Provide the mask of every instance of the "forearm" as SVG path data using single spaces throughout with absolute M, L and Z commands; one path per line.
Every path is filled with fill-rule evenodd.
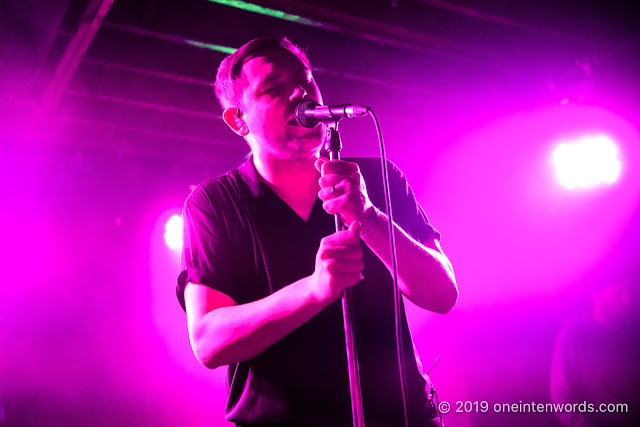
M 332 301 L 319 299 L 313 292 L 309 281 L 313 280 L 311 275 L 293 283 L 262 299 L 245 304 L 217 308 L 201 318 L 195 332 L 193 343 L 197 357 L 205 366 L 212 368 L 246 360 L 256 356 L 306 322 L 328 305 Z
M 394 233 L 397 257 L 398 283 L 399 289 L 410 301 L 424 309 L 444 314 L 452 308 L 458 298 L 458 292 L 452 267 L 447 257 L 436 249 L 422 245 L 410 236 L 396 224 L 394 224 Z M 389 224 L 388 217 L 382 213 L 378 212 L 378 216 L 369 232 L 362 236 L 363 240 L 381 260 L 390 272 L 392 271 L 391 255 L 388 236 Z

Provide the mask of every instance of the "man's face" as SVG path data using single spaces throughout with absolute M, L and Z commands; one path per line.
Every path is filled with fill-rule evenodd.
M 323 127 L 308 129 L 298 125 L 294 117 L 296 105 L 307 98 L 322 104 L 322 97 L 309 69 L 305 67 L 297 57 L 288 51 L 278 49 L 268 52 L 268 56 L 255 57 L 247 61 L 242 68 L 240 79 L 242 89 L 243 111 L 242 118 L 248 127 L 249 133 L 247 139 L 254 153 L 265 154 L 279 158 L 309 158 L 315 156 L 322 143 Z

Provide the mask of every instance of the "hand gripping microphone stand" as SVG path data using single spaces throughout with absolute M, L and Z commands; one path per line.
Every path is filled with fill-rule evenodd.
M 364 420 L 357 351 L 355 340 L 355 332 L 352 307 L 351 288 L 347 287 L 343 292 L 341 300 L 342 304 L 347 359 L 352 409 L 353 427 L 365 427 Z M 327 124 L 329 135 L 329 140 L 326 144 L 325 147 L 329 154 L 329 160 L 339 160 L 342 145 L 338 131 L 338 122 Z M 335 214 L 335 225 L 336 231 L 342 230 L 344 226 L 339 214 Z
M 325 150 L 328 151 L 330 160 L 339 160 L 342 146 L 337 128 L 339 119 L 347 117 L 361 117 L 369 114 L 374 121 L 378 132 L 378 139 L 380 144 L 381 164 L 387 213 L 389 220 L 389 238 L 392 260 L 392 275 L 394 287 L 394 300 L 396 331 L 396 344 L 405 426 L 409 426 L 407 394 L 401 327 L 401 295 L 397 285 L 398 279 L 394 233 L 393 228 L 393 217 L 386 157 L 381 130 L 376 115 L 370 107 L 361 105 L 349 104 L 330 106 L 323 106 L 312 100 L 304 100 L 296 107 L 295 118 L 299 125 L 309 128 L 313 128 L 321 122 L 326 124 L 329 134 L 329 140 L 325 145 Z M 353 423 L 354 427 L 364 427 L 364 420 L 362 399 L 360 385 L 357 353 L 355 343 L 355 336 L 352 305 L 351 300 L 351 288 L 347 288 L 343 291 L 342 302 L 346 348 L 351 395 Z M 342 230 L 343 226 L 340 216 L 335 214 L 336 231 Z
M 312 100 L 305 100 L 296 107 L 295 116 L 296 121 L 303 127 L 312 128 L 322 122 L 326 124 L 329 137 L 324 149 L 328 152 L 330 160 L 339 160 L 342 145 L 338 131 L 338 121 L 344 117 L 360 117 L 368 114 L 370 107 L 355 105 L 343 105 L 331 107 L 323 106 Z M 355 341 L 355 333 L 352 303 L 351 288 L 347 287 L 342 294 L 342 303 L 346 350 L 352 408 L 353 427 L 365 427 L 364 419 L 357 352 Z M 344 227 L 340 215 L 335 214 L 335 225 L 336 231 L 341 231 Z

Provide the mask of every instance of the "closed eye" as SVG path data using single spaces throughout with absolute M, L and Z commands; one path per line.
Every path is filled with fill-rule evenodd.
M 260 96 L 268 94 L 272 94 L 276 93 L 279 88 L 279 86 L 275 85 L 277 86 L 270 86 L 265 88 L 260 91 Z

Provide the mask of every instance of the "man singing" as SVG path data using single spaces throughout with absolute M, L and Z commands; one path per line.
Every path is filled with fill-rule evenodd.
M 368 426 L 403 426 L 404 415 L 396 352 L 393 297 L 387 216 L 383 213 L 384 199 L 379 159 L 358 158 L 351 161 L 330 161 L 319 156 L 325 134 L 322 126 L 309 129 L 296 124 L 293 111 L 302 100 L 323 101 L 306 55 L 286 39 L 256 39 L 246 44 L 221 62 L 215 84 L 225 123 L 248 143 L 253 155 L 238 168 L 199 185 L 186 200 L 183 213 L 184 245 L 176 295 L 187 314 L 190 342 L 198 361 L 210 368 L 228 365 L 229 398 L 225 417 L 240 426 L 349 426 L 352 418 L 340 296 L 344 289 L 351 286 L 365 421 Z M 451 265 L 438 243 L 439 233 L 430 225 L 403 174 L 390 162 L 390 184 L 398 260 L 398 286 L 403 295 L 421 308 L 445 314 L 455 305 L 458 293 Z M 410 426 L 428 426 L 437 415 L 430 400 L 430 387 L 414 352 L 403 308 L 401 320 L 403 338 Z M 333 214 L 339 214 L 349 229 L 336 232 Z

